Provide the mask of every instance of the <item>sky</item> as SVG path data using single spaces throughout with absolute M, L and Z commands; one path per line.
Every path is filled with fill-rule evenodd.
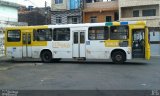
M 45 7 L 45 1 L 47 2 L 47 6 L 51 6 L 51 0 L 3 0 L 4 1 L 8 1 L 21 4 L 25 6 L 29 6 L 40 7 Z
M 47 2 L 47 6 L 51 6 L 51 0 L 23 0 L 19 0 L 21 4 L 25 4 L 26 6 L 30 6 L 31 5 L 35 7 L 45 7 L 45 1 Z
M 8 1 L 21 4 L 27 6 L 41 7 L 45 7 L 45 1 L 47 2 L 47 6 L 51 6 L 51 0 L 3 0 L 4 1 Z M 109 0 L 102 0 L 105 1 L 111 1 Z

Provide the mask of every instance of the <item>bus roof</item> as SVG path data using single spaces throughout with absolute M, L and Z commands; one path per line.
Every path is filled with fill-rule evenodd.
M 49 25 L 50 28 L 55 28 L 53 27 L 57 28 L 68 27 L 84 27 L 97 26 L 112 26 L 125 25 L 133 25 L 131 24 L 140 25 L 146 25 L 146 21 L 117 21 L 113 22 L 109 22 L 97 23 L 90 23 L 76 24 L 71 24 L 57 25 Z
M 47 25 L 33 26 L 18 26 L 6 27 L 6 29 L 11 29 L 9 30 L 14 29 L 37 29 L 42 28 L 40 29 L 45 28 L 56 28 L 71 27 L 83 27 L 98 26 L 111 26 L 126 25 L 133 25 L 131 24 L 136 25 L 146 25 L 146 21 L 117 21 L 113 22 L 109 22 L 97 23 L 89 23 L 75 24 L 70 24 L 56 25 Z

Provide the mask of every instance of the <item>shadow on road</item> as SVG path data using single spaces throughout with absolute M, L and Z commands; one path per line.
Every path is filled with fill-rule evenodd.
M 22 60 L 24 61 L 17 60 L 19 61 L 13 60 L 6 60 L 8 61 L 4 61 L 0 63 L 9 64 L 31 64 L 40 63 L 49 65 L 54 64 L 83 64 L 87 65 L 98 64 L 113 65 L 146 65 L 149 63 L 143 62 L 134 62 L 136 61 L 125 62 L 122 64 L 116 64 L 110 61 L 103 61 L 105 60 L 101 61 L 102 60 L 97 61 L 93 60 L 94 61 L 89 60 L 91 61 L 61 61 L 57 62 L 56 60 L 54 63 L 54 61 L 50 63 L 45 63 L 41 61 L 36 60 L 38 61 L 26 61 Z

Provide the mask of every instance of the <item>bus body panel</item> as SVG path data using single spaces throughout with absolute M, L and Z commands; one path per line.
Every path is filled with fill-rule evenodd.
M 23 58 L 22 53 L 22 47 L 14 46 L 12 47 L 8 47 L 4 50 L 6 50 L 6 56 L 12 58 Z
M 148 28 L 145 28 L 145 33 L 146 31 L 145 36 L 145 41 L 149 41 L 147 42 L 145 42 L 145 58 L 146 60 L 150 60 L 151 53 L 149 39 L 149 35 Z
M 56 58 L 72 58 L 72 44 L 71 40 L 69 41 L 56 41 L 51 44 L 52 45 L 52 49 L 51 47 L 53 53 L 53 57 Z
M 93 41 L 87 40 L 89 41 L 85 41 L 87 42 L 86 47 L 86 58 L 91 59 L 107 59 L 109 56 L 110 55 L 106 53 L 107 47 L 106 49 L 105 44 L 103 40 L 99 40 Z
M 111 59 L 111 53 L 115 50 L 121 50 L 125 52 L 126 54 L 126 60 L 131 59 L 133 58 L 132 53 L 132 49 L 133 37 L 132 39 L 133 32 L 132 34 L 133 29 L 146 29 L 145 30 L 145 41 L 148 41 L 148 42 L 145 42 L 145 59 L 149 60 L 150 58 L 150 47 L 148 38 L 148 30 L 149 29 L 145 28 L 145 23 L 140 21 L 137 22 L 133 21 L 128 23 L 129 29 L 128 39 L 126 40 L 109 40 L 111 39 L 105 40 L 89 40 L 89 34 L 88 32 L 90 27 L 107 26 L 110 28 L 112 26 L 121 26 L 121 24 L 126 24 L 126 22 L 122 22 L 104 23 L 98 23 L 88 24 L 90 23 L 84 24 L 78 24 L 58 25 L 41 26 L 21 27 L 17 27 L 7 28 L 6 31 L 5 35 L 6 35 L 5 41 L 6 55 L 10 57 L 17 58 L 23 58 L 27 57 L 36 58 L 41 58 L 41 53 L 43 50 L 47 50 L 51 51 L 53 59 L 54 58 L 77 58 L 96 59 Z M 70 39 L 67 41 L 53 41 L 55 40 L 47 41 L 38 41 L 34 40 L 34 30 L 41 29 L 49 29 L 47 28 L 52 29 L 52 36 L 53 34 L 53 30 L 57 28 L 69 28 L 70 30 Z M 20 40 L 19 42 L 8 42 L 7 39 L 8 34 L 8 30 L 19 30 L 21 31 Z M 24 44 L 24 34 L 28 34 L 29 32 L 30 34 L 31 43 L 29 44 Z M 122 42 L 127 42 L 128 46 L 120 46 L 120 43 L 124 43 Z M 25 35 L 28 36 L 30 35 Z

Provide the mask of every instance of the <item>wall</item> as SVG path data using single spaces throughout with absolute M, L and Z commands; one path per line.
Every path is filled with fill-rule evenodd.
M 66 11 L 62 11 L 52 12 L 51 17 L 51 24 L 54 24 L 55 26 L 56 22 L 56 17 L 62 17 L 62 24 L 67 24 L 68 22 L 68 16 L 78 16 L 80 20 L 79 21 L 80 24 L 82 21 L 82 12 L 80 10 L 68 11 L 70 10 Z
M 142 10 L 149 9 L 156 9 L 156 15 L 159 16 L 159 5 L 157 4 L 155 5 L 147 5 L 143 6 L 129 7 L 122 7 L 121 10 L 121 14 L 122 14 L 121 18 L 126 18 L 133 17 L 133 11 L 135 10 L 139 10 L 140 14 L 139 12 L 140 17 L 142 17 Z
M 160 25 L 160 0 L 147 0 L 147 3 L 146 0 L 119 0 L 119 17 L 120 21 L 129 21 L 129 20 L 133 21 L 142 20 L 147 21 L 147 26 L 150 27 L 159 27 Z M 142 17 L 142 10 L 145 9 L 150 9 L 153 8 L 157 10 L 156 15 L 158 16 L 150 16 Z M 133 10 L 138 10 L 136 9 L 140 10 L 140 17 L 133 17 Z
M 0 8 L 0 14 L 1 12 L 0 17 L 1 17 L 0 20 L 3 21 L 9 21 L 18 22 L 18 12 L 17 8 L 9 7 L 10 6 L 5 6 L 1 5 Z
M 101 11 L 108 10 L 118 10 L 118 1 L 110 1 L 106 2 L 101 2 L 89 3 L 85 3 L 84 6 L 84 11 L 86 12 L 91 11 L 95 11 L 99 10 L 97 11 L 103 10 Z
M 90 23 L 90 17 L 92 16 L 96 16 L 97 18 L 97 22 L 106 22 L 106 16 L 111 16 L 112 17 L 112 21 L 114 21 L 114 12 L 117 12 L 115 11 L 110 11 L 112 12 L 106 11 L 108 12 L 105 11 L 103 12 L 90 12 L 84 13 L 85 17 L 83 22 L 86 23 Z
M 68 6 L 68 0 L 63 0 L 63 3 L 61 4 L 55 4 L 55 0 L 52 0 L 51 5 L 51 9 L 52 11 L 56 11 L 67 10 L 68 9 L 67 4 Z
M 154 56 L 160 56 L 160 32 L 156 31 L 152 32 L 150 32 L 150 37 L 151 45 L 150 43 L 151 47 L 151 55 Z
M 115 1 L 101 2 L 90 3 L 86 3 L 84 4 L 83 17 L 83 22 L 85 23 L 89 23 L 90 21 L 90 17 L 93 16 L 97 16 L 97 22 L 106 22 L 106 16 L 110 16 L 112 17 L 112 21 L 114 21 L 114 17 L 115 19 L 114 14 L 116 12 L 118 12 L 118 2 L 117 0 Z
M 119 6 L 122 7 L 135 6 L 140 6 L 147 5 L 151 5 L 160 4 L 160 0 L 119 0 Z
M 13 2 L 14 3 L 18 3 L 19 1 L 23 1 L 21 0 L 2 0 L 4 1 Z

